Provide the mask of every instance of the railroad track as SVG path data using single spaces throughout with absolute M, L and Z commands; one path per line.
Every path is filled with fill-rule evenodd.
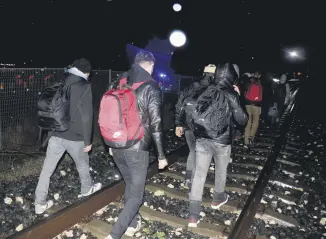
M 255 147 L 249 150 L 244 149 L 240 141 L 234 145 L 232 161 L 228 168 L 228 174 L 226 190 L 230 197 L 229 201 L 218 211 L 209 208 L 214 185 L 214 166 L 210 167 L 204 191 L 203 211 L 201 221 L 197 228 L 186 229 L 188 190 L 183 185 L 186 159 L 188 148 L 183 146 L 168 155 L 168 159 L 172 163 L 167 171 L 157 172 L 157 163 L 153 163 L 149 169 L 148 178 L 144 200 L 144 204 L 141 208 L 140 212 L 143 219 L 145 228 L 137 237 L 150 238 L 176 238 L 187 235 L 193 238 L 226 238 L 239 215 L 262 169 L 278 135 L 267 129 L 260 131 Z M 37 239 L 74 237 L 75 238 L 103 238 L 109 233 L 111 226 L 123 205 L 121 197 L 124 190 L 124 185 L 121 181 L 105 188 L 101 191 L 77 203 L 62 209 L 58 207 L 53 209 L 48 218 L 28 228 L 9 237 L 10 238 L 30 238 Z M 288 141 L 277 160 L 278 170 L 269 181 L 268 186 L 255 216 L 259 222 L 272 227 L 289 228 L 299 226 L 299 222 L 285 211 L 278 207 L 280 203 L 285 204 L 288 211 L 297 210 L 297 202 L 307 187 L 303 183 L 295 182 L 292 178 L 300 172 L 300 162 L 296 158 L 301 146 L 300 140 L 294 135 L 289 134 Z M 170 236 L 163 232 L 154 232 L 152 226 L 169 228 Z M 265 238 L 253 232 L 250 238 Z M 75 225 L 74 230 L 67 229 Z

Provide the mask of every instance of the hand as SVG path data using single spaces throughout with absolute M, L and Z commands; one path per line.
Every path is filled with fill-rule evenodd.
M 109 148 L 109 155 L 113 156 L 113 153 L 112 148 Z
M 240 91 L 238 87 L 239 86 L 233 85 L 234 89 L 238 94 L 239 95 L 240 95 Z
M 177 137 L 181 137 L 183 133 L 183 127 L 176 127 L 175 133 Z
M 83 149 L 85 153 L 89 153 L 87 152 L 91 151 L 92 147 L 92 144 L 87 146 Z
M 158 163 L 159 169 L 163 169 L 168 165 L 168 161 L 166 159 L 163 159 L 159 160 L 159 165 Z

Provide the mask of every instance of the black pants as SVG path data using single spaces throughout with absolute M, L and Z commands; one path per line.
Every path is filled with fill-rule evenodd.
M 137 218 L 138 212 L 143 200 L 146 179 L 149 162 L 149 152 L 144 151 L 126 150 L 113 150 L 113 158 L 124 180 L 126 185 L 124 197 L 124 207 L 118 218 L 117 222 L 115 224 L 112 228 L 111 235 L 113 239 L 120 239 L 123 235 L 128 227 L 136 227 L 137 223 Z

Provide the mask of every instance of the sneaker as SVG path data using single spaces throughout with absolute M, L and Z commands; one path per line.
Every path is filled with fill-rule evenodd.
M 35 203 L 35 213 L 38 214 L 43 214 L 43 213 L 54 205 L 54 202 L 51 200 L 50 200 L 44 205 L 42 205 Z
M 126 236 L 133 237 L 139 230 L 140 232 L 141 226 L 141 220 L 139 217 L 138 219 L 136 228 L 130 227 L 128 227 L 125 233 Z
M 248 145 L 246 143 L 244 146 L 245 149 L 248 149 Z
M 188 227 L 192 228 L 196 228 L 200 221 L 200 220 L 193 216 L 190 216 L 188 220 Z
M 93 185 L 89 191 L 90 192 L 86 192 L 88 193 L 78 195 L 78 198 L 85 197 L 90 195 L 98 191 L 102 188 L 102 184 L 101 183 L 97 183 Z
M 249 139 L 249 145 L 253 145 L 253 138 L 251 136 Z
M 184 186 L 182 186 L 186 189 L 191 189 L 191 180 L 190 179 L 186 179 L 184 183 Z
M 227 194 L 226 197 L 224 200 L 216 201 L 212 202 L 211 207 L 214 209 L 218 209 L 216 210 L 220 209 L 221 206 L 227 203 L 229 197 Z

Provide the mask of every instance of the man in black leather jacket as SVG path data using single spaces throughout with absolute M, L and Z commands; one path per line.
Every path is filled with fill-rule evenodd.
M 187 160 L 185 180 L 185 185 L 188 189 L 191 187 L 192 171 L 194 167 L 196 154 L 195 151 L 195 147 L 196 139 L 193 132 L 189 127 L 189 122 L 185 119 L 185 115 L 184 111 L 186 97 L 190 94 L 190 91 L 195 91 L 201 88 L 209 86 L 213 81 L 215 73 L 216 66 L 212 64 L 209 65 L 204 68 L 204 76 L 199 82 L 195 82 L 183 91 L 180 95 L 177 103 L 175 107 L 175 125 L 176 129 L 175 132 L 176 136 L 181 137 L 184 132 L 186 140 L 189 150 L 189 152 Z
M 232 64 L 227 63 L 218 66 L 216 70 L 216 75 L 215 80 L 216 86 L 219 91 L 223 91 L 225 97 L 228 101 L 226 108 L 225 120 L 230 123 L 226 131 L 216 138 L 212 139 L 201 134 L 201 135 L 195 133 L 196 139 L 196 163 L 190 196 L 190 202 L 188 226 L 191 227 L 196 227 L 199 222 L 203 192 L 208 170 L 213 156 L 215 163 L 215 183 L 213 199 L 211 206 L 214 209 L 218 209 L 228 201 L 228 196 L 225 192 L 225 188 L 227 169 L 228 164 L 230 160 L 232 133 L 233 122 L 244 127 L 247 123 L 247 116 L 240 104 L 239 95 L 240 94 L 239 90 L 234 84 L 238 76 Z
M 159 168 L 162 169 L 167 166 L 167 161 L 164 154 L 162 140 L 163 135 L 161 113 L 161 103 L 160 90 L 157 83 L 151 77 L 154 68 L 155 58 L 151 53 L 145 52 L 140 52 L 135 56 L 135 61 L 130 70 L 122 75 L 122 79 L 128 76 L 128 85 L 138 82 L 147 82 L 135 91 L 140 112 L 140 117 L 144 125 L 145 130 L 144 137 L 136 144 L 130 148 L 125 150 L 112 149 L 113 158 L 121 173 L 126 185 L 124 197 L 124 206 L 115 225 L 113 227 L 111 233 L 107 238 L 120 239 L 124 233 L 128 236 L 133 237 L 136 232 L 140 230 L 141 222 L 138 214 L 139 208 L 142 203 L 149 161 L 149 150 L 152 138 L 157 148 L 159 163 Z

